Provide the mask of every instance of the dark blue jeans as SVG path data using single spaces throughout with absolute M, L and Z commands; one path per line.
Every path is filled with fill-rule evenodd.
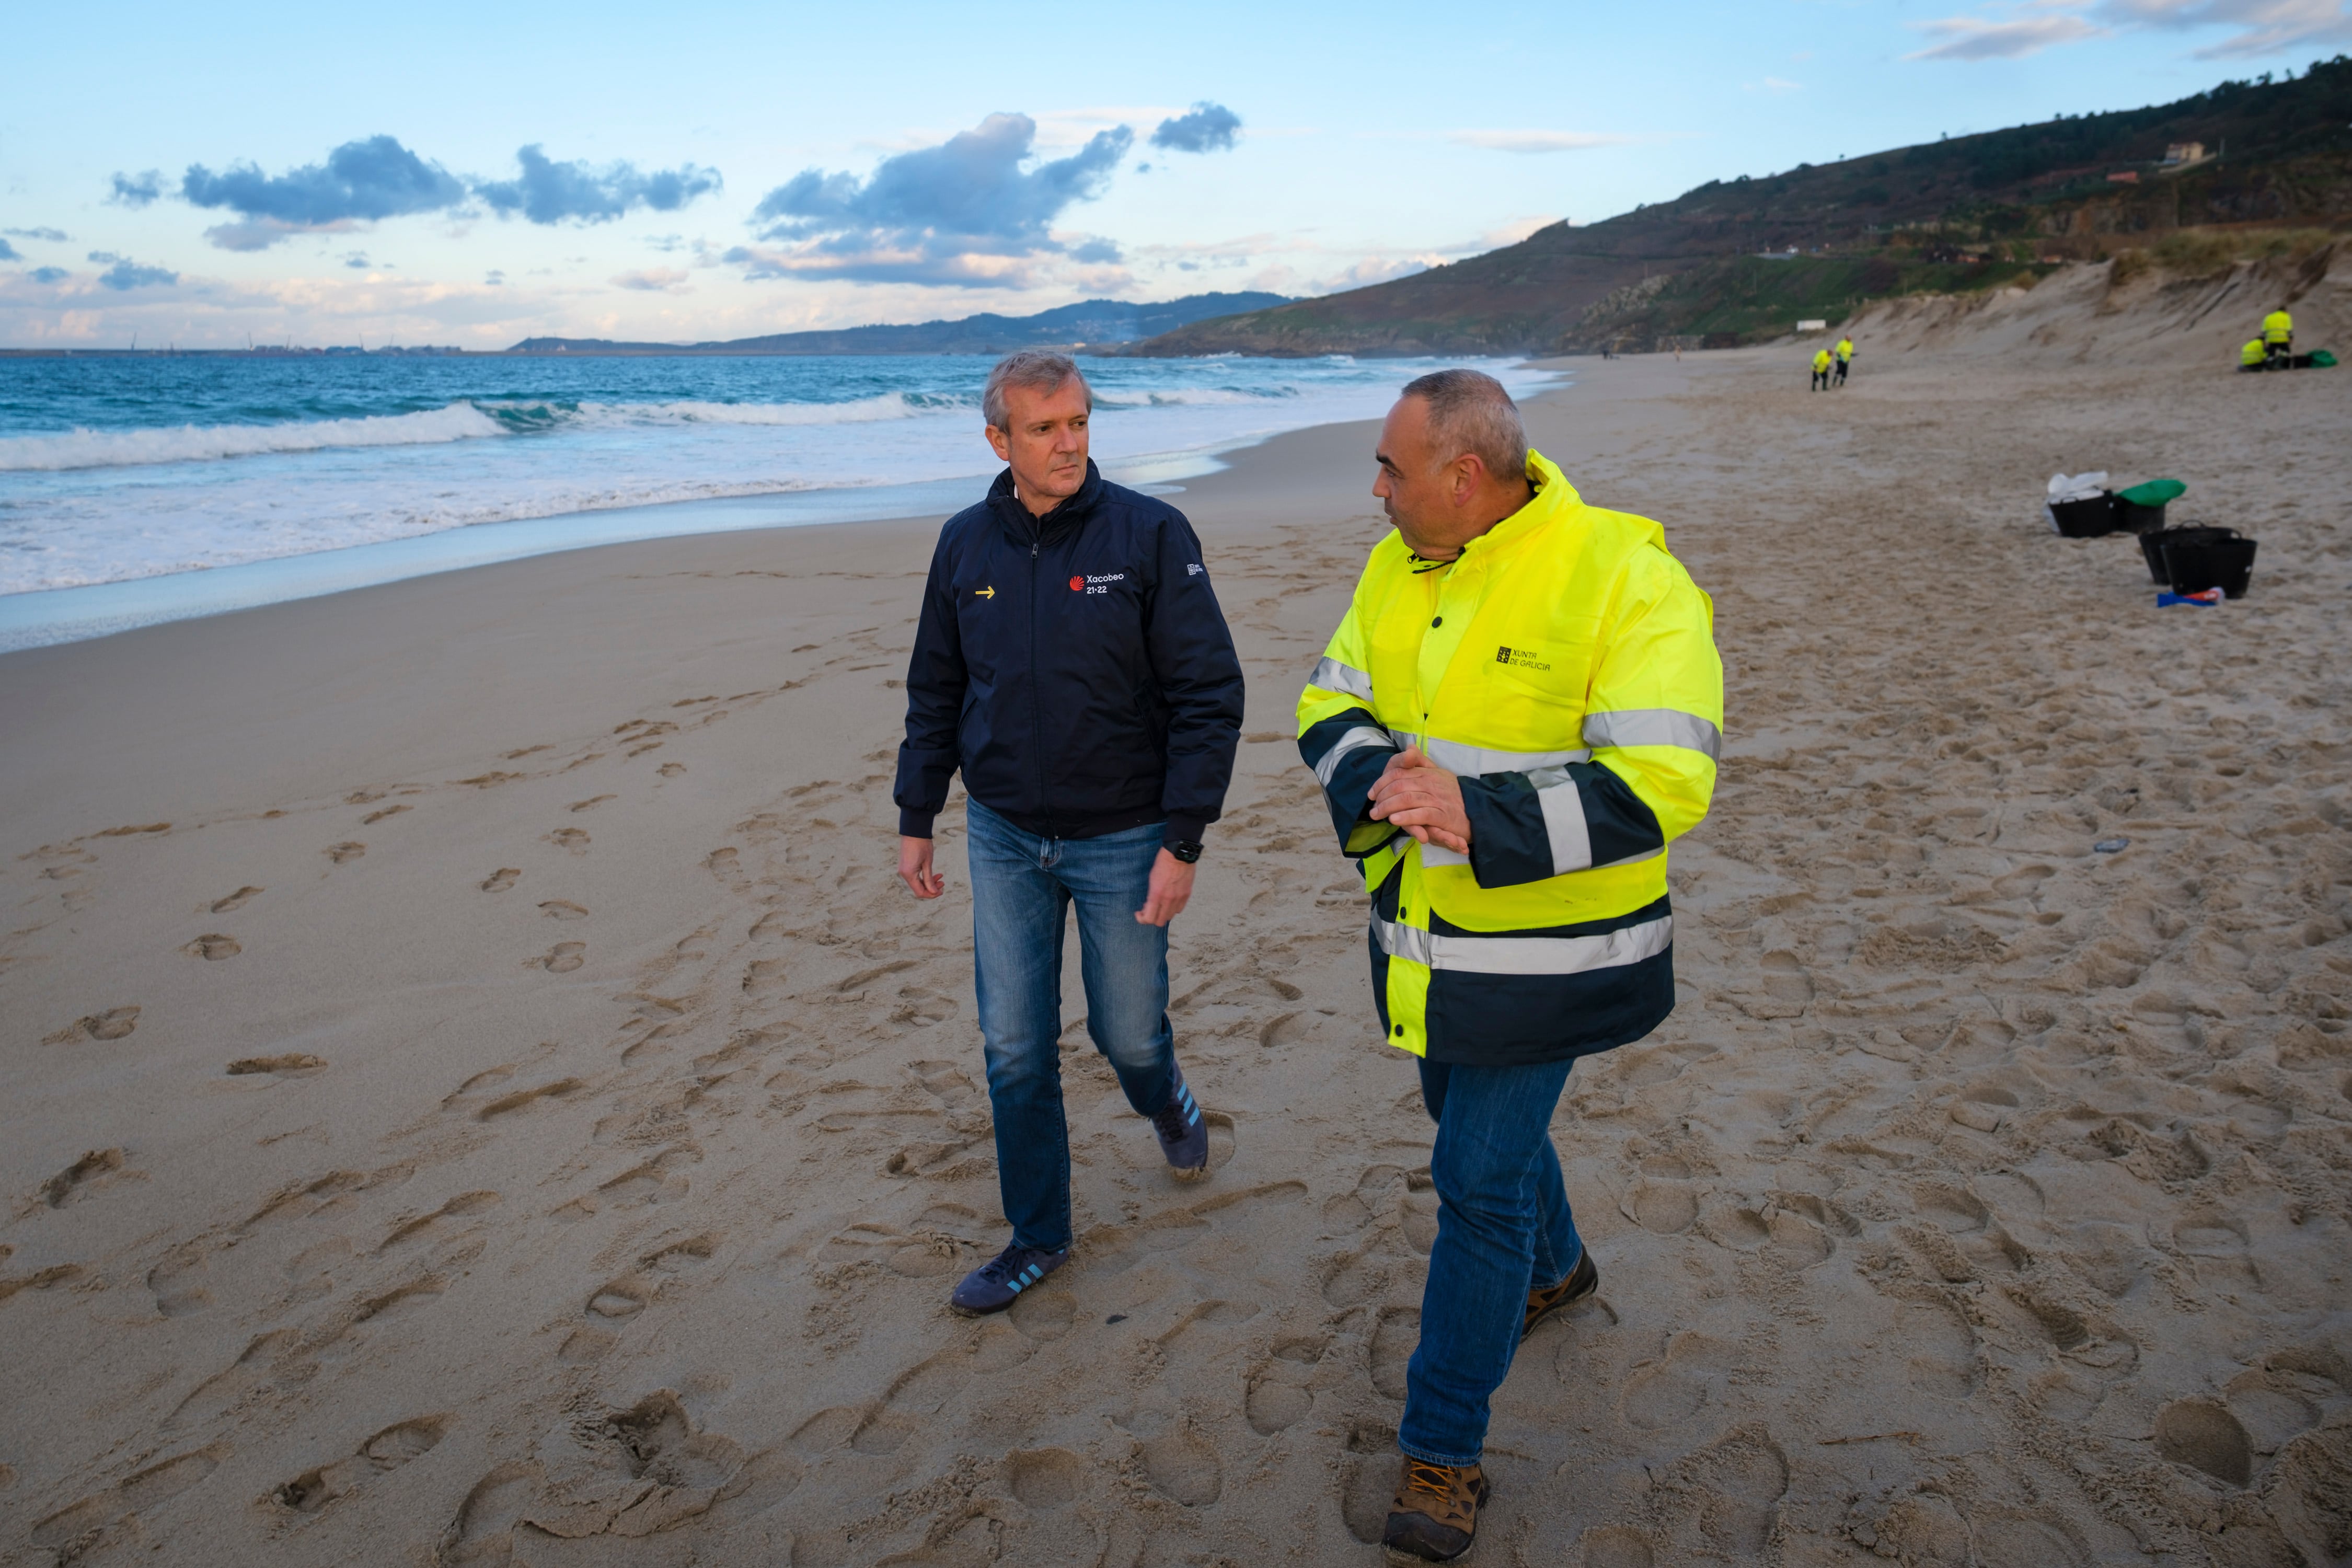
M 1492 1394 L 1507 1374 L 1517 1347 L 1528 1293 L 1565 1280 L 1583 1255 L 1549 1127 L 1572 1063 L 1506 1067 L 1444 1065 L 1422 1061 L 1420 1068 L 1424 1104 L 1438 1127 L 1431 1170 L 1440 1202 L 1438 1231 L 1424 1290 L 1418 1345 L 1408 1364 L 1406 1406 L 1398 1444 L 1409 1457 L 1444 1465 L 1469 1465 L 1481 1459 Z
M 1165 1106 L 1175 1082 L 1172 1030 L 1168 1018 L 1167 929 L 1138 922 L 1164 832 L 1158 825 L 1079 840 L 1051 839 L 1027 833 L 974 800 L 967 808 L 974 911 L 975 977 L 1003 1207 L 1017 1245 L 1059 1251 L 1071 1244 L 1070 1166 L 1058 1052 L 1065 911 L 1076 904 L 1088 1036 L 1115 1070 L 1131 1108 L 1147 1117 Z

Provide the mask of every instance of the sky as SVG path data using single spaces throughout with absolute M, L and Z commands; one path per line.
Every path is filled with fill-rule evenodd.
M 1326 294 L 1497 247 L 1556 219 L 1591 223 L 1706 183 L 2066 114 L 2141 106 L 2352 49 L 2352 0 L 1654 0 L 1642 6 L 1495 3 L 1470 12 L 1386 2 L 1068 7 L 1038 14 L 1000 5 L 442 4 L 370 7 L 124 0 L 98 13 L 51 5 L 13 11 L 0 114 L 0 347 L 440 343 L 488 350 L 541 334 L 688 342 L 868 322 L 1026 313 L 1086 298 L 1161 300 L 1217 289 Z

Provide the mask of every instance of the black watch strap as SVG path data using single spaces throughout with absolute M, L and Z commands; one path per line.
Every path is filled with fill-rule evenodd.
M 1169 843 L 1164 846 L 1174 858 L 1182 862 L 1189 864 L 1197 862 L 1202 853 L 1203 846 L 1201 842 L 1186 840 Z

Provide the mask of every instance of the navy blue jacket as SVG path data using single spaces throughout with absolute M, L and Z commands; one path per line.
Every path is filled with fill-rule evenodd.
M 1244 678 L 1192 527 L 1173 506 L 1106 481 L 1090 461 L 1084 487 L 1039 519 L 1018 501 L 1009 468 L 993 482 L 986 500 L 948 521 L 933 557 L 908 676 L 908 712 L 894 794 L 903 835 L 929 837 L 959 767 L 971 796 L 1033 834 L 1078 839 L 1165 821 L 1165 843 L 1196 840 L 1222 813 L 1244 714 Z

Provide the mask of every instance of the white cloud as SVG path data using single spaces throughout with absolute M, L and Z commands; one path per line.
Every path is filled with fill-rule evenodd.
M 1585 150 L 1630 142 L 1633 139 L 1627 135 L 1539 130 L 1464 130 L 1448 132 L 1445 139 L 1457 144 L 1487 150 L 1523 153 L 1543 153 Z
M 1999 21 L 1976 17 L 1951 17 L 1913 24 L 1916 29 L 1941 40 L 1903 58 L 1909 59 L 1974 61 L 2024 57 L 2050 47 L 2098 36 L 2107 31 L 2070 12 L 2045 12 L 2042 15 Z
M 2003 7 L 1991 16 L 1951 16 L 1911 25 L 1938 40 L 1905 58 L 1971 61 L 2021 58 L 2051 47 L 2126 30 L 2182 32 L 2229 28 L 2229 36 L 2195 52 L 2201 58 L 2263 55 L 2294 47 L 2352 41 L 2352 0 L 2033 0 L 2028 5 Z
M 680 269 L 657 268 L 635 269 L 616 275 L 609 280 L 615 286 L 626 289 L 653 292 L 679 293 L 687 292 L 690 273 Z
M 2293 47 L 2352 40 L 2352 5 L 2346 0 L 2105 0 L 2097 14 L 2120 25 L 2168 30 L 2226 27 L 2235 29 L 2232 36 L 2197 52 L 2202 58 L 2265 54 Z

